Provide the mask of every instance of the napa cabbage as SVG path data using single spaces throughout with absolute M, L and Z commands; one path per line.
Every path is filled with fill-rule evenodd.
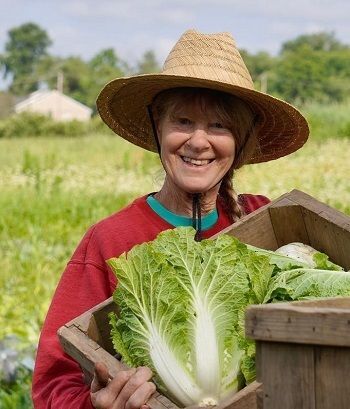
M 131 366 L 148 366 L 153 370 L 157 387 L 179 405 L 188 406 L 195 404 L 202 406 L 214 405 L 255 378 L 255 344 L 244 336 L 244 311 L 248 305 L 278 301 L 340 295 L 350 295 L 350 274 L 340 269 L 329 270 L 332 265 L 325 257 L 315 256 L 315 268 L 304 262 L 283 255 L 249 246 L 228 235 L 221 235 L 214 240 L 195 241 L 193 228 L 177 228 L 160 233 L 154 241 L 136 246 L 126 254 L 107 260 L 119 282 L 113 296 L 119 309 L 118 317 L 111 315 L 112 338 L 115 349 L 122 355 L 124 362 Z M 321 269 L 317 269 L 318 262 Z

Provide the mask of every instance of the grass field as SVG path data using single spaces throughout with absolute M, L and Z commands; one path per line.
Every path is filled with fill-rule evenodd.
M 137 196 L 158 189 L 161 184 L 163 175 L 157 156 L 135 148 L 115 137 L 97 135 L 83 138 L 28 138 L 0 140 L 0 257 L 1 263 L 0 286 L 0 315 L 2 319 L 0 327 L 0 340 L 8 334 L 17 334 L 24 344 L 36 344 L 41 326 L 53 292 L 68 259 L 87 228 L 96 221 L 116 211 Z M 344 138 L 323 140 L 311 138 L 304 148 L 292 155 L 269 163 L 249 166 L 240 170 L 235 177 L 238 192 L 261 193 L 273 199 L 286 192 L 296 188 L 304 191 L 345 213 L 350 214 L 350 162 L 347 155 L 350 150 L 350 138 Z M 14 398 L 1 406 L 2 395 L 0 391 L 0 408 L 24 408 Z

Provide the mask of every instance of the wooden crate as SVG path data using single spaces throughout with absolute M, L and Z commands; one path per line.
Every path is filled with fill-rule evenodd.
M 350 409 L 350 378 L 348 374 L 350 366 L 350 297 L 323 300 L 252 306 L 246 311 L 246 335 L 256 341 L 257 351 L 257 381 L 262 384 L 259 390 L 259 409 Z M 260 209 L 228 229 L 227 233 L 232 235 L 249 244 L 272 250 L 290 242 L 299 241 L 309 245 L 329 255 L 332 261 L 350 271 L 350 217 L 343 214 L 299 191 L 294 190 L 273 202 L 267 207 Z
M 260 393 L 262 409 L 350 409 L 350 403 L 350 298 L 335 298 L 313 301 L 282 303 L 249 307 L 246 312 L 246 335 L 256 341 L 257 354 L 256 358 L 257 366 L 257 379 L 263 383 Z
M 233 235 L 242 241 L 262 248 L 274 250 L 280 246 L 295 241 L 300 241 L 328 254 L 331 260 L 350 270 L 350 218 L 319 202 L 310 196 L 295 190 L 286 194 L 227 228 L 224 232 Z M 117 309 L 110 298 L 67 324 L 59 330 L 58 334 L 61 344 L 66 352 L 78 361 L 88 378 L 93 371 L 94 363 L 100 360 L 106 364 L 112 378 L 124 366 L 113 356 L 114 352 L 110 339 L 110 329 L 108 321 L 108 313 Z M 255 382 L 220 404 L 219 408 L 226 409 L 258 409 L 262 408 L 263 395 L 260 382 Z M 162 409 L 169 408 L 176 409 L 175 405 L 162 395 L 156 393 L 149 402 L 151 409 Z
M 110 338 L 110 326 L 108 320 L 108 314 L 111 312 L 117 312 L 117 307 L 111 298 L 109 298 L 59 329 L 58 334 L 61 344 L 66 353 L 75 359 L 81 366 L 87 382 L 91 381 L 91 375 L 93 372 L 95 362 L 102 362 L 107 366 L 111 378 L 115 376 L 119 371 L 127 367 L 114 357 L 115 353 Z M 223 402 L 216 407 L 219 409 L 257 409 L 257 391 L 260 386 L 259 382 L 254 382 Z M 151 409 L 179 409 L 176 405 L 164 396 L 156 392 L 147 403 Z M 196 406 L 191 406 L 191 409 L 201 409 Z
M 342 266 L 347 270 L 350 270 L 350 217 L 318 201 L 311 196 L 297 190 L 293 190 L 247 216 L 219 234 L 226 233 L 234 236 L 246 243 L 270 250 L 274 250 L 285 244 L 298 241 L 309 245 L 322 252 L 328 254 L 331 260 Z

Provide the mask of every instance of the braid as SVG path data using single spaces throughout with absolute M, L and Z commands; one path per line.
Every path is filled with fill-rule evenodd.
M 233 165 L 226 174 L 223 179 L 220 186 L 219 194 L 222 199 L 222 203 L 225 210 L 228 216 L 230 221 L 233 223 L 239 219 L 244 216 L 245 213 L 243 207 L 239 203 L 239 198 L 236 192 L 233 187 L 233 180 L 234 168 Z

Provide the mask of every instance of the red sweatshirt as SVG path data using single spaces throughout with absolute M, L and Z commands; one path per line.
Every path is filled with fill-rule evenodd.
M 94 225 L 89 229 L 78 246 L 67 266 L 61 278 L 51 303 L 42 331 L 39 343 L 33 381 L 33 400 L 35 409 L 92 409 L 89 386 L 84 384 L 83 377 L 80 367 L 74 360 L 64 353 L 59 344 L 56 333 L 59 327 L 111 296 L 116 286 L 116 278 L 105 262 L 109 258 L 118 256 L 124 252 L 130 250 L 134 245 L 153 240 L 160 232 L 173 227 L 154 212 L 146 202 L 146 196 L 137 199 L 127 207 Z M 268 199 L 263 196 L 241 195 L 241 201 L 247 214 L 268 203 Z M 227 227 L 231 224 L 219 203 L 218 206 L 219 219 L 214 226 L 203 232 L 202 237 L 207 238 Z

